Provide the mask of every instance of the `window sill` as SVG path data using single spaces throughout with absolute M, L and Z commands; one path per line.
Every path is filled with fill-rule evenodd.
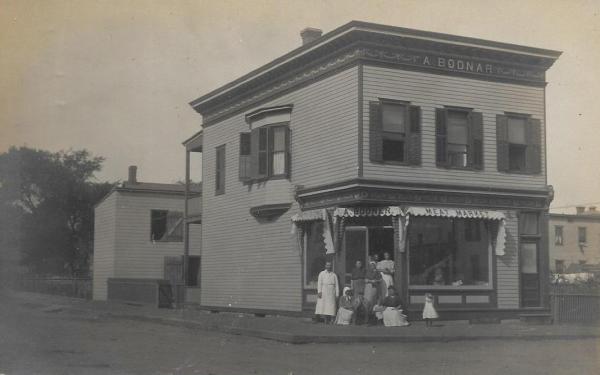
M 253 179 L 244 179 L 240 181 L 242 181 L 244 185 L 251 185 L 255 183 L 263 183 L 270 180 L 283 180 L 288 179 L 289 181 L 289 177 L 286 175 L 273 175 L 275 176 L 264 177 Z
M 478 172 L 484 172 L 484 168 L 462 167 L 448 166 L 437 164 L 436 163 L 437 168 L 439 168 L 451 170 L 460 170 Z
M 179 243 L 183 242 L 183 239 L 179 240 L 150 240 L 153 244 L 160 243 Z
M 504 174 L 527 175 L 542 175 L 542 173 L 540 172 L 534 172 L 536 173 L 523 171 L 513 170 L 509 170 L 507 171 L 497 171 Z

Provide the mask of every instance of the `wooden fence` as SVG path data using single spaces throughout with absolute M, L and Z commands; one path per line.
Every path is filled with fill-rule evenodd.
M 600 291 L 596 288 L 584 288 L 571 286 L 551 287 L 550 299 L 553 317 L 555 323 L 592 323 L 600 321 Z
M 60 295 L 64 296 L 88 299 L 92 298 L 92 278 L 56 278 L 34 277 L 20 277 L 17 281 L 17 288 L 21 290 L 39 293 Z

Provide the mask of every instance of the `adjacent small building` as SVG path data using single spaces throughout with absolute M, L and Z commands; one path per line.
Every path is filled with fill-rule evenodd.
M 182 282 L 183 264 L 185 186 L 181 184 L 167 184 L 138 182 L 136 176 L 137 168 L 133 165 L 129 170 L 129 179 L 112 189 L 95 208 L 94 258 L 93 263 L 93 300 L 117 299 L 151 303 L 156 301 L 157 285 L 162 284 L 177 284 Z M 190 222 L 189 238 L 192 249 L 188 269 L 188 283 L 191 295 L 199 285 L 201 246 L 201 215 L 200 186 L 192 185 L 189 192 Z
M 354 263 L 388 252 L 396 263 L 394 281 L 413 318 L 422 310 L 425 292 L 433 293 L 440 312 L 446 319 L 480 317 L 515 317 L 524 312 L 548 311 L 548 207 L 553 195 L 546 176 L 546 141 L 545 74 L 561 52 L 452 35 L 353 21 L 324 35 L 314 28 L 302 31 L 303 46 L 189 103 L 203 117 L 202 130 L 184 142 L 187 153 L 202 152 L 203 189 L 201 295 L 196 302 L 208 309 L 312 314 L 317 297 L 316 280 L 326 260 L 331 260 L 342 284 L 348 284 Z M 190 243 L 190 253 L 198 250 Z
M 548 235 L 550 268 L 553 273 L 569 273 L 592 272 L 600 273 L 600 213 L 594 205 L 588 208 L 582 206 L 576 208 L 576 214 L 549 214 L 549 231 Z

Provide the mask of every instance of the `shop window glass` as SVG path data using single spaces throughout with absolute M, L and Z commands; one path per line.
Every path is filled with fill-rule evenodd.
M 324 221 L 315 221 L 306 225 L 306 230 L 304 259 L 305 271 L 304 280 L 306 288 L 316 288 L 319 274 L 324 268 L 326 260 L 326 250 L 323 238 Z
M 183 239 L 183 215 L 181 212 L 164 210 L 151 210 L 151 241 L 164 241 L 181 242 Z
M 538 215 L 537 213 L 529 213 L 521 213 L 519 217 L 519 231 L 521 235 L 535 235 L 539 234 Z
M 490 259 L 491 260 L 488 223 L 482 220 L 426 217 L 411 218 L 409 234 L 409 273 L 411 286 L 459 287 L 466 286 L 476 286 L 485 287 L 489 286 L 491 275 Z M 471 226 L 470 240 L 466 241 L 466 226 Z M 479 226 L 479 238 L 478 240 L 472 229 Z
M 563 226 L 560 226 L 556 225 L 555 228 L 555 245 L 563 245 Z

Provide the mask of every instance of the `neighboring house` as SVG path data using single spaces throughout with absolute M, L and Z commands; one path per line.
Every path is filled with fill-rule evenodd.
M 545 153 L 545 73 L 559 56 L 560 52 L 477 39 L 353 21 L 321 36 L 320 30 L 307 29 L 302 32 L 303 46 L 189 103 L 203 117 L 202 130 L 184 142 L 187 153 L 202 152 L 203 214 L 201 305 L 212 310 L 271 311 L 312 314 L 317 296 L 316 281 L 326 259 L 331 260 L 342 284 L 347 284 L 354 261 L 390 252 L 396 264 L 394 279 L 410 314 L 416 316 L 423 306 L 425 292 L 432 292 L 445 319 L 479 316 L 514 317 L 524 311 L 547 311 L 546 282 L 548 278 L 547 213 L 553 190 L 547 185 Z
M 93 298 L 97 300 L 107 300 L 110 280 L 120 281 L 118 288 L 130 289 L 116 291 L 122 298 L 136 300 L 141 298 L 134 289 L 146 282 L 151 283 L 157 280 L 166 279 L 173 282 L 179 282 L 181 277 L 181 260 L 184 253 L 184 185 L 137 182 L 136 175 L 136 167 L 130 167 L 129 179 L 111 190 L 107 195 L 95 208 L 94 257 L 93 264 Z M 189 269 L 188 284 L 197 285 L 201 250 L 201 225 L 190 225 L 191 260 Z M 200 187 L 193 187 L 190 196 L 193 200 L 190 205 L 194 208 L 193 213 L 200 213 Z M 199 214 L 194 221 L 199 222 Z
M 548 236 L 550 260 L 550 270 L 555 273 L 600 272 L 600 213 L 595 206 L 591 206 L 586 212 L 585 207 L 577 207 L 577 214 L 549 214 L 549 227 Z

